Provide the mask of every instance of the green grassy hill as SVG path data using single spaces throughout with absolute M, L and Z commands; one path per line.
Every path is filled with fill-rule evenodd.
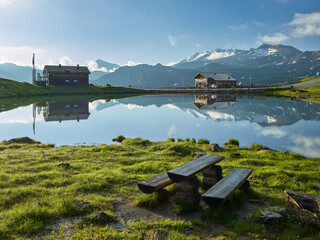
M 84 94 L 88 95 L 89 94 L 103 95 L 108 94 L 137 94 L 142 93 L 145 91 L 138 89 L 129 88 L 117 87 L 91 86 L 83 87 L 72 87 L 62 86 L 57 87 L 53 86 L 41 87 L 37 86 L 24 82 L 20 82 L 2 78 L 0 78 L 0 98 L 11 97 L 20 97 L 33 96 L 56 95 L 77 95 Z

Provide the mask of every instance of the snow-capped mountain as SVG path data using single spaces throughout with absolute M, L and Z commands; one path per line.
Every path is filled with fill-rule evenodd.
M 223 72 L 227 72 L 233 75 L 238 80 L 248 84 L 260 82 L 267 84 L 281 82 L 298 80 L 300 77 L 313 76 L 320 76 L 320 51 L 308 51 L 302 52 L 294 47 L 282 45 L 272 45 L 264 44 L 257 48 L 252 48 L 249 50 L 234 50 L 230 49 L 226 50 L 220 49 L 200 53 L 196 53 L 182 60 L 173 67 L 183 69 L 193 69 L 204 72 L 208 71 Z

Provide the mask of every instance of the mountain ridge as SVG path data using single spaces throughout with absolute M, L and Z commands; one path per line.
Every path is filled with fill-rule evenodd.
M 244 85 L 259 84 L 270 84 L 297 81 L 300 77 L 319 76 L 320 68 L 320 51 L 302 51 L 292 46 L 277 44 L 278 45 L 263 44 L 258 47 L 247 50 L 235 49 L 225 49 L 217 48 L 211 51 L 197 52 L 183 59 L 176 64 L 172 66 L 142 64 L 134 66 L 122 66 L 99 59 L 90 62 L 89 67 L 93 70 L 89 76 L 90 83 L 101 85 L 109 84 L 117 86 L 148 88 L 192 87 L 195 84 L 193 78 L 197 72 L 226 72 L 233 76 Z M 20 81 L 31 82 L 31 67 L 23 67 L 12 64 L 0 64 L 0 76 Z

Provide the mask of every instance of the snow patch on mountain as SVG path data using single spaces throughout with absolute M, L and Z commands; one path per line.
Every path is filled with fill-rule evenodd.
M 208 55 L 208 52 L 204 52 L 198 53 L 198 52 L 186 58 L 187 63 L 188 62 L 191 62 L 196 60 L 206 55 L 207 53 Z
M 228 51 L 221 50 L 223 51 L 219 50 L 215 50 L 210 53 L 210 54 L 207 58 L 208 60 L 212 60 L 224 58 L 229 57 L 235 55 L 235 51 L 230 51 L 226 50 Z

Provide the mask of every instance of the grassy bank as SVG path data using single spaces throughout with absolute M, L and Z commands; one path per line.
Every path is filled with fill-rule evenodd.
M 121 144 L 92 146 L 65 146 L 57 147 L 36 143 L 12 143 L 5 141 L 0 144 L 0 239 L 30 238 L 43 237 L 48 233 L 48 226 L 71 218 L 84 216 L 95 211 L 103 211 L 117 219 L 114 207 L 119 198 L 126 199 L 132 203 L 148 203 L 152 205 L 158 205 L 151 195 L 142 194 L 137 187 L 138 182 L 164 172 L 191 160 L 194 152 L 212 153 L 204 140 L 201 144 L 180 139 L 179 142 L 166 141 L 152 142 L 140 139 L 126 139 Z M 70 239 L 138 239 L 151 229 L 166 229 L 169 233 L 169 239 L 198 239 L 210 236 L 202 228 L 214 223 L 224 223 L 227 230 L 214 234 L 222 239 L 235 239 L 240 236 L 260 239 L 274 237 L 281 239 L 300 239 L 290 238 L 292 234 L 311 239 L 319 238 L 319 231 L 314 228 L 305 226 L 295 221 L 285 221 L 281 223 L 282 229 L 278 226 L 265 227 L 256 214 L 248 220 L 237 220 L 233 213 L 221 209 L 223 215 L 213 212 L 209 207 L 204 207 L 202 220 L 167 220 L 143 222 L 137 222 L 121 230 L 99 224 L 83 226 L 83 222 L 73 229 L 69 235 Z M 308 158 L 297 154 L 272 150 L 260 150 L 256 148 L 249 149 L 230 145 L 215 153 L 226 157 L 221 163 L 224 176 L 234 167 L 243 167 L 252 168 L 254 172 L 251 181 L 252 188 L 250 197 L 258 199 L 271 205 L 284 205 L 283 190 L 288 189 L 308 193 L 319 194 L 319 189 L 315 188 L 313 182 L 320 182 L 320 171 L 319 158 Z M 81 200 L 89 203 L 84 209 L 77 209 L 74 203 Z M 64 239 L 62 231 L 49 236 L 53 239 Z M 58 166 L 63 162 L 71 165 Z M 173 186 L 169 191 L 175 191 Z
M 119 87 L 92 86 L 84 87 L 56 87 L 52 86 L 42 87 L 33 85 L 25 82 L 21 82 L 0 78 L 0 98 L 14 97 L 41 96 L 46 96 L 69 95 L 108 95 L 131 94 L 142 94 L 146 92 L 144 90 L 138 89 Z
M 310 88 L 302 88 L 298 89 L 294 88 L 280 89 L 270 89 L 266 90 L 265 95 L 270 97 L 275 96 L 284 97 L 288 97 L 292 99 L 305 100 L 311 100 L 315 101 L 320 102 L 320 87 L 314 87 Z

